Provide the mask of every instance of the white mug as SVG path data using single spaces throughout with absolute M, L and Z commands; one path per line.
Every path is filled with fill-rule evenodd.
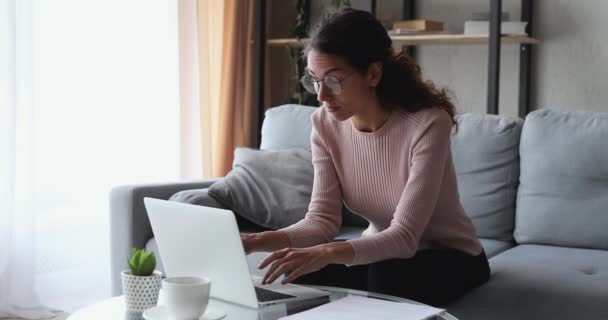
M 168 277 L 163 279 L 162 283 L 169 319 L 176 320 L 195 320 L 202 316 L 208 304 L 209 300 L 211 281 L 207 278 L 187 276 L 189 277 Z

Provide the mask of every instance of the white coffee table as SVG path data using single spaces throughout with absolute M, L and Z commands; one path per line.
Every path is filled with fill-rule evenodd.
M 227 314 L 222 320 L 273 320 L 310 309 L 328 302 L 343 298 L 347 296 L 361 296 L 399 302 L 419 304 L 413 301 L 393 296 L 385 295 L 363 291 L 332 287 L 314 286 L 309 286 L 332 293 L 329 297 L 322 298 L 313 300 L 292 302 L 267 306 L 257 310 L 234 304 L 229 303 L 214 299 L 210 300 L 209 307 L 221 310 Z M 142 314 L 138 312 L 127 312 L 125 309 L 122 295 L 109 299 L 105 300 L 82 309 L 71 315 L 67 320 L 143 320 Z M 458 320 L 447 312 L 444 312 L 435 319 L 442 320 Z M 163 304 L 162 293 L 158 304 Z

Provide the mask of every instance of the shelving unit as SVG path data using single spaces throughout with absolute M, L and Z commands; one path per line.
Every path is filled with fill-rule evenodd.
M 450 45 L 454 44 L 463 45 L 468 45 L 486 44 L 490 41 L 488 36 L 479 36 L 459 34 L 434 34 L 430 35 L 395 35 L 390 37 L 396 45 L 404 45 L 408 46 L 413 45 L 438 45 L 443 44 Z M 539 40 L 526 36 L 504 35 L 500 38 L 503 44 L 535 44 L 540 42 Z M 283 39 L 271 39 L 267 41 L 267 46 L 282 46 L 303 47 L 306 39 L 285 38 Z
M 395 35 L 391 37 L 396 45 L 413 47 L 423 45 L 475 45 L 484 44 L 488 45 L 488 65 L 487 114 L 499 114 L 500 64 L 501 45 L 520 45 L 519 78 L 519 116 L 524 118 L 530 110 L 530 85 L 531 57 L 532 45 L 541 42 L 532 37 L 532 17 L 533 0 L 521 0 L 521 21 L 527 22 L 526 31 L 528 36 L 501 35 L 502 0 L 488 0 L 490 5 L 490 25 L 489 36 L 475 36 L 460 34 L 399 35 Z M 303 46 L 305 40 L 291 39 L 274 39 L 266 40 L 264 27 L 260 29 L 256 39 L 256 43 L 265 45 L 258 45 L 259 67 L 259 95 L 258 106 L 260 127 L 263 120 L 264 112 L 264 61 L 266 46 L 288 46 L 299 47 Z M 402 15 L 403 19 L 415 19 L 415 0 L 403 0 L 403 10 Z M 261 25 L 265 25 L 266 0 L 258 0 L 256 3 L 258 7 L 258 21 Z M 376 0 L 370 0 L 370 11 L 375 14 L 377 5 Z

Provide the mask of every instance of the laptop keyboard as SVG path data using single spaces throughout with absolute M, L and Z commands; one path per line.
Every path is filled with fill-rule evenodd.
M 256 286 L 255 289 L 256 295 L 259 302 L 265 302 L 284 299 L 296 297 L 294 296 L 285 294 L 270 290 L 262 288 Z

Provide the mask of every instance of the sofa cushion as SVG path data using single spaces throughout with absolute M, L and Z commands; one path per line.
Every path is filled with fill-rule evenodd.
M 521 245 L 504 252 L 489 260 L 492 273 L 490 281 L 448 306 L 447 310 L 459 319 L 475 320 L 488 319 L 501 320 L 524 319 L 608 319 L 607 299 L 608 295 L 608 252 L 599 250 L 570 248 L 535 245 Z
M 454 128 L 452 139 L 452 152 L 457 178 L 461 203 L 474 224 L 476 228 L 478 236 L 491 239 L 507 241 L 511 240 L 513 236 L 516 192 L 518 183 L 519 171 L 519 141 L 523 120 L 504 116 L 470 113 L 457 116 L 458 126 Z
M 208 188 L 204 188 L 202 189 L 197 189 L 183 190 L 176 193 L 170 197 L 169 201 L 173 201 L 190 204 L 223 209 L 227 208 L 224 206 L 208 194 Z
M 499 254 L 515 246 L 514 241 L 505 241 L 483 238 L 479 238 L 480 241 L 487 257 L 490 258 Z
M 518 243 L 541 244 L 587 248 L 608 249 L 608 233 L 606 229 L 608 222 L 608 113 L 580 112 L 561 112 L 549 110 L 540 110 L 531 113 L 527 116 L 523 129 L 520 148 L 521 164 L 520 186 L 518 191 L 515 236 Z
M 291 104 L 271 108 L 266 111 L 261 130 L 261 140 L 260 149 L 267 150 L 274 150 L 296 148 L 305 148 L 310 149 L 310 138 L 312 127 L 310 116 L 317 108 L 315 107 Z
M 224 206 L 232 210 L 240 216 L 260 226 L 271 229 L 278 229 L 286 227 L 304 218 L 309 206 L 313 185 L 313 168 L 311 151 L 307 149 L 260 150 L 245 148 L 237 148 L 234 153 L 234 161 L 233 168 L 227 176 L 209 187 L 209 195 L 215 199 Z

